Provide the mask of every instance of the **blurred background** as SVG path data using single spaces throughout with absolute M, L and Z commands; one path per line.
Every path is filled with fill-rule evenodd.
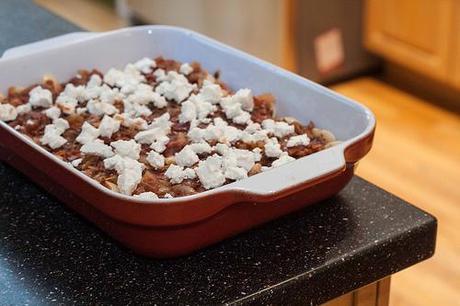
M 190 28 L 248 52 L 325 85 L 370 107 L 377 116 L 377 128 L 374 148 L 358 167 L 358 175 L 435 215 L 439 221 L 437 253 L 428 261 L 397 274 L 392 279 L 391 305 L 458 305 L 460 295 L 460 155 L 460 0 L 231 0 L 74 0 L 70 1 L 50 0 L 36 0 L 35 2 L 89 31 L 105 31 L 131 25 L 150 24 L 167 24 Z

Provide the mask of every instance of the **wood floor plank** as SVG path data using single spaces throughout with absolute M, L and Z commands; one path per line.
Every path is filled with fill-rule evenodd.
M 415 306 L 434 305 L 460 305 L 460 233 L 459 229 L 460 219 L 460 117 L 425 101 L 388 85 L 374 78 L 364 77 L 334 86 L 333 89 L 368 106 L 377 116 L 377 129 L 373 148 L 367 157 L 361 161 L 357 171 L 359 175 L 436 216 L 439 222 L 439 228 L 436 254 L 432 259 L 396 274 L 392 279 L 390 305 L 397 306 L 411 305 Z

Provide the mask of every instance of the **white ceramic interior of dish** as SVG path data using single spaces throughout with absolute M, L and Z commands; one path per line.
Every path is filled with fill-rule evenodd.
M 210 72 L 221 71 L 221 79 L 233 89 L 250 88 L 256 94 L 271 92 L 277 99 L 276 107 L 278 115 L 292 116 L 305 123 L 311 120 L 319 127 L 332 131 L 343 143 L 334 147 L 297 160 L 291 163 L 255 176 L 202 193 L 186 197 L 171 199 L 162 199 L 158 201 L 184 201 L 193 197 L 199 197 L 226 190 L 238 190 L 257 195 L 268 195 L 341 169 L 345 165 L 344 154 L 345 148 L 371 133 L 375 125 L 375 119 L 369 109 L 322 86 L 245 53 L 189 30 L 167 26 L 142 26 L 101 33 L 75 33 L 11 49 L 5 52 L 0 61 L 0 92 L 4 94 L 9 86 L 27 86 L 41 81 L 44 74 L 53 75 L 60 81 L 64 81 L 75 75 L 78 69 L 89 69 L 96 68 L 104 72 L 111 67 L 122 67 L 127 63 L 135 61 L 143 57 L 163 56 L 184 62 L 198 61 Z M 62 165 L 69 166 L 1 121 L 2 126 Z M 77 170 L 72 168 L 76 175 L 92 184 L 96 184 L 101 191 L 111 193 L 115 196 L 133 200 L 133 198 L 110 191 L 84 175 Z

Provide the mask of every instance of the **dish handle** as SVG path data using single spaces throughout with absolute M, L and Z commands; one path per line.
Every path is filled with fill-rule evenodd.
M 228 191 L 234 192 L 237 191 L 238 196 L 243 198 L 248 201 L 261 202 L 272 201 L 286 196 L 300 190 L 304 189 L 311 184 L 317 184 L 320 180 L 324 180 L 345 170 L 346 164 L 344 153 L 344 148 L 341 144 L 318 153 L 297 160 L 274 169 L 266 171 L 263 175 L 256 175 L 230 185 Z
M 98 35 L 100 33 L 84 32 L 73 32 L 39 41 L 15 47 L 8 49 L 2 54 L 1 58 L 10 58 L 28 55 L 48 49 L 70 41 L 74 42 L 79 40 Z

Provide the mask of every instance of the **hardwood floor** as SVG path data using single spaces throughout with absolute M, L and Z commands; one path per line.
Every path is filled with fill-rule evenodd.
M 359 163 L 357 174 L 436 216 L 439 222 L 438 236 L 436 254 L 432 259 L 397 274 L 392 278 L 391 305 L 395 306 L 412 305 L 460 305 L 460 232 L 459 228 L 460 220 L 460 116 L 448 112 L 416 97 L 394 88 L 374 78 L 364 77 L 334 86 L 333 89 L 370 107 L 377 117 L 377 129 L 373 148 L 367 157 Z

